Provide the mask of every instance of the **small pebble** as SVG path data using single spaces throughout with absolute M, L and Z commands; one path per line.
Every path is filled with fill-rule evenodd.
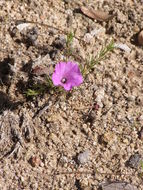
M 93 37 L 90 33 L 86 33 L 84 37 L 84 41 L 87 43 L 91 43 L 90 42 Z
M 139 121 L 143 121 L 143 115 L 140 115 L 138 119 Z
M 30 166 L 36 167 L 34 166 L 39 166 L 40 162 L 40 159 L 36 156 L 34 156 L 30 158 L 29 163 L 32 165 Z
M 126 44 L 120 43 L 115 43 L 114 46 L 116 48 L 118 48 L 125 51 L 125 52 L 130 53 L 131 51 L 131 50 Z
M 84 164 L 88 161 L 89 157 L 89 150 L 87 150 L 83 152 L 78 155 L 78 160 L 80 164 Z
M 62 49 L 66 47 L 66 41 L 65 37 L 62 36 L 56 39 L 55 40 L 53 44 L 53 46 L 57 48 L 58 49 Z
M 32 44 L 37 40 L 38 36 L 38 28 L 34 27 L 32 29 L 28 30 L 26 35 L 25 38 L 28 42 Z
M 139 133 L 139 136 L 140 140 L 143 140 L 143 127 L 142 127 Z
M 22 23 L 16 26 L 16 27 L 20 32 L 31 25 L 30 23 Z
M 107 144 L 111 145 L 116 142 L 117 142 L 117 138 L 116 134 L 115 134 L 112 132 L 108 132 L 110 131 L 107 132 L 103 135 L 101 137 L 101 141 L 103 144 Z
M 133 155 L 131 155 L 131 156 L 127 162 L 127 164 L 126 162 L 127 166 L 132 167 L 130 168 L 138 169 L 138 168 L 140 165 L 142 158 L 142 156 L 140 154 L 136 153 Z
M 143 45 L 143 29 L 138 35 L 138 43 L 139 45 Z

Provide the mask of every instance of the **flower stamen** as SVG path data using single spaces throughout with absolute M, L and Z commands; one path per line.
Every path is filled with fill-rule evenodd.
M 64 85 L 67 81 L 67 79 L 66 78 L 62 78 L 61 81 Z

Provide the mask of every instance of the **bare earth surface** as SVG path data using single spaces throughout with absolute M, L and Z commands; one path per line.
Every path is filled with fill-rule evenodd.
M 88 0 L 83 0 L 79 1 L 71 0 L 0 0 L 0 190 L 76 190 L 94 190 L 99 189 L 108 190 L 104 183 L 117 181 L 122 182 L 126 182 L 135 186 L 139 190 L 143 190 L 143 129 L 143 48 L 134 42 L 134 37 L 143 27 L 143 2 L 138 0 Z M 31 75 L 31 71 L 34 65 L 39 64 L 47 66 L 50 74 L 50 67 L 52 67 L 58 62 L 66 59 L 64 52 L 66 37 L 66 33 L 71 31 L 75 33 L 72 45 L 74 53 L 67 59 L 80 63 L 85 64 L 90 55 L 95 56 L 98 54 L 102 47 L 109 43 L 112 39 L 117 43 L 122 43 L 127 45 L 132 51 L 116 48 L 105 57 L 87 77 L 79 88 L 75 88 L 69 96 L 49 91 L 39 96 L 32 98 L 26 98 L 24 93 L 31 84 L 34 76 L 36 81 L 44 78 Z M 100 22 L 91 19 L 82 14 L 79 10 L 81 5 L 95 9 L 105 11 L 115 15 L 113 19 L 107 22 Z M 18 29 L 19 20 L 31 21 L 36 23 L 29 23 L 26 29 Z M 49 106 L 47 110 L 38 113 L 46 104 Z M 96 34 L 93 36 L 93 30 Z M 39 25 L 43 23 L 47 25 Z

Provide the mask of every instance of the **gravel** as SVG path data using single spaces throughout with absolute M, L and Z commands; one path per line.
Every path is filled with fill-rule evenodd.
M 29 0 L 20 0 L 10 1 L 0 0 L 0 41 L 1 45 L 0 50 L 0 157 L 0 189 L 32 189 L 36 190 L 58 189 L 73 190 L 78 188 L 95 190 L 100 187 L 101 182 L 110 181 L 118 181 L 135 186 L 140 190 L 143 189 L 142 167 L 139 166 L 140 159 L 143 154 L 143 142 L 139 135 L 142 128 L 143 98 L 142 92 L 143 86 L 142 64 L 143 60 L 142 47 L 137 44 L 135 38 L 137 34 L 143 27 L 143 7 L 141 1 L 104 0 L 100 1 L 84 0 L 79 1 L 43 0 L 39 1 Z M 27 88 L 31 88 L 34 83 L 42 83 L 46 76 L 33 76 L 32 70 L 37 66 L 41 66 L 49 68 L 50 75 L 56 63 L 67 59 L 84 65 L 92 56 L 96 56 L 105 45 L 109 44 L 112 40 L 123 45 L 122 49 L 116 48 L 103 59 L 86 78 L 83 84 L 68 94 L 56 92 L 49 90 L 45 93 L 32 98 L 27 98 L 25 95 Z M 80 5 L 115 14 L 113 19 L 107 22 L 97 22 L 81 14 L 79 11 Z M 66 38 L 69 32 L 73 32 L 74 36 L 71 48 L 72 53 L 68 58 L 65 52 Z M 27 27 L 18 29 L 17 21 L 23 21 L 18 24 L 28 21 L 32 21 Z M 48 102 L 50 97 L 51 106 L 43 111 L 41 115 L 36 115 Z M 132 155 L 129 162 L 131 167 L 127 167 L 126 163 Z M 33 158 L 34 167 L 28 162 Z M 88 43 L 85 42 L 85 36 Z

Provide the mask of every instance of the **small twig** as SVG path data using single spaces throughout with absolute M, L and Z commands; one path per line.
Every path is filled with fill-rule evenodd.
M 12 150 L 5 155 L 5 157 L 6 155 L 8 159 L 10 157 L 19 149 L 20 145 L 21 147 L 20 142 L 17 142 L 14 146 Z
M 1 157 L 0 160 L 1 160 L 6 157 L 9 158 L 19 149 L 21 145 L 19 141 L 12 147 L 12 149 L 3 156 L 2 155 L 2 159 Z
M 8 110 L 7 109 L 5 116 L 3 112 L 3 117 L 1 121 L 0 126 L 4 123 L 4 120 L 8 114 L 11 108 L 12 110 L 13 106 L 14 105 L 11 105 Z M 1 109 L 0 111 L 2 111 Z
M 115 176 L 119 175 L 122 176 L 120 175 L 128 176 L 131 174 L 127 174 L 115 173 L 108 173 L 100 172 L 96 170 L 97 171 L 79 171 L 67 172 L 69 171 L 65 172 L 59 172 L 55 173 L 54 171 L 54 175 L 90 175 L 88 174 L 93 175 L 94 175 L 94 176 L 98 174 L 105 175 Z M 53 174 L 49 174 L 48 176 L 53 176 Z
M 39 109 L 33 117 L 34 120 L 36 117 L 40 117 L 45 111 L 57 101 L 57 97 L 59 96 L 57 96 L 54 101 L 55 102 L 50 102 L 51 98 L 49 98 L 48 102 L 44 104 L 44 107 L 43 105 L 41 109 L 40 107 L 40 111 Z
M 58 158 L 56 169 L 54 170 L 53 177 L 51 190 L 55 189 L 54 188 L 55 178 L 57 169 L 59 165 L 61 157 L 63 156 L 61 154 L 59 158 L 59 160 Z
M 78 174 L 82 175 L 86 174 L 89 175 L 87 174 L 95 175 L 95 174 L 94 170 L 93 172 L 89 171 L 80 171 L 82 172 L 78 171 L 73 172 L 75 171 L 71 172 L 58 172 L 54 174 L 57 175 L 80 175 Z
M 105 115 L 112 109 L 114 105 L 110 106 L 107 110 L 102 113 L 102 115 Z
M 24 20 L 20 20 L 12 19 L 8 21 L 8 22 L 12 21 L 16 23 L 16 24 L 19 23 L 28 23 L 35 24 L 46 27 L 51 28 L 52 28 L 59 31 L 60 32 L 65 34 L 66 35 L 70 33 L 68 31 L 64 31 L 64 30 L 57 28 L 59 27 L 52 26 L 48 24 L 41 23 L 33 21 Z M 75 36 L 73 37 L 80 41 L 85 43 L 85 41 Z
M 47 103 L 41 108 L 39 108 L 41 109 L 37 111 L 37 112 L 33 117 L 34 120 L 36 117 L 40 117 L 49 107 L 50 106 L 52 105 L 49 105 L 49 100 L 48 103 Z

